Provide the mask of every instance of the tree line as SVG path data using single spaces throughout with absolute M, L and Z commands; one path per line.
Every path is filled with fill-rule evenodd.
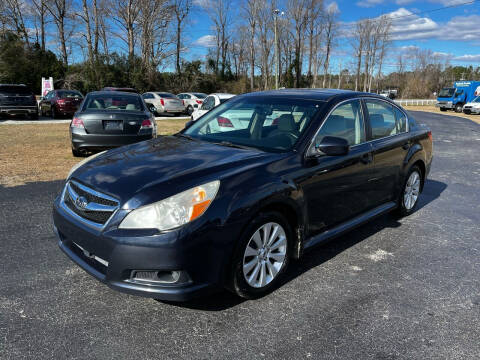
M 445 57 L 437 58 L 432 51 L 415 49 L 398 52 L 391 39 L 392 19 L 388 14 L 372 19 L 361 19 L 354 23 L 342 24 L 339 19 L 339 10 L 334 2 L 328 5 L 322 0 L 287 0 L 266 2 L 262 0 L 158 0 L 4 0 L 0 6 L 0 82 L 25 82 L 38 89 L 41 76 L 52 76 L 61 81 L 58 86 L 76 88 L 85 92 L 107 86 L 132 86 L 141 91 L 151 90 L 186 91 L 228 91 L 237 93 L 275 88 L 277 76 L 279 87 L 315 87 L 344 88 L 363 91 L 378 91 L 388 88 L 397 88 L 401 95 L 409 97 L 429 97 L 442 86 L 452 81 L 452 74 L 457 75 Z M 212 25 L 209 36 L 205 37 L 208 54 L 200 60 L 192 60 L 192 40 L 187 29 L 201 10 L 209 17 Z M 470 76 L 478 76 L 478 68 L 470 72 Z

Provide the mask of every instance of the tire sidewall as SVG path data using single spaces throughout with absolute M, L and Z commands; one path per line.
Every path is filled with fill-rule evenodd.
M 237 247 L 233 259 L 230 280 L 229 289 L 241 297 L 249 299 L 253 299 L 261 297 L 269 293 L 277 287 L 285 272 L 288 266 L 293 242 L 292 230 L 288 222 L 282 214 L 275 212 L 267 212 L 265 213 L 260 213 L 248 226 L 241 237 Z M 285 232 L 287 240 L 287 250 L 284 264 L 275 278 L 269 284 L 262 288 L 255 288 L 250 286 L 245 280 L 243 272 L 243 259 L 246 248 L 252 236 L 260 227 L 269 222 L 275 222 L 282 226 Z
M 409 215 L 415 211 L 418 205 L 420 195 L 422 187 L 423 187 L 423 177 L 422 172 L 418 166 L 414 164 L 409 170 L 403 184 L 399 198 L 399 209 L 400 215 L 405 216 Z M 415 170 L 419 175 L 420 177 L 420 189 L 419 194 L 416 201 L 414 205 L 411 209 L 407 209 L 405 206 L 404 201 L 404 196 L 407 183 L 411 175 Z

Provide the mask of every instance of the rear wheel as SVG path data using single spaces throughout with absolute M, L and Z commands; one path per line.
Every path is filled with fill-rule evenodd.
M 193 113 L 193 108 L 190 104 L 187 108 L 187 114 L 190 115 Z
M 58 116 L 55 110 L 55 107 L 52 107 L 51 110 L 51 118 L 54 119 L 58 118 Z
M 414 165 L 409 171 L 404 184 L 402 192 L 399 199 L 399 212 L 401 216 L 405 216 L 409 215 L 414 212 L 417 206 L 421 188 L 422 184 L 422 173 L 418 166 Z
M 31 120 L 38 120 L 39 117 L 38 112 L 36 113 L 30 114 L 29 117 Z
M 463 104 L 461 103 L 457 103 L 455 106 L 455 112 L 460 113 L 463 111 Z
M 76 150 L 72 148 L 72 155 L 75 157 L 83 157 L 86 155 L 78 150 Z
M 278 284 L 287 267 L 290 253 L 291 230 L 289 224 L 281 214 L 274 212 L 267 212 L 257 216 L 255 220 L 249 225 L 242 238 L 234 256 L 229 288 L 240 297 L 251 299 L 260 297 L 268 293 L 275 288 Z

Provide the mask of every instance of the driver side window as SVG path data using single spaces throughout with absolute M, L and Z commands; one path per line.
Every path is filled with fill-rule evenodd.
M 359 144 L 366 141 L 364 121 L 360 100 L 353 100 L 338 106 L 329 116 L 322 125 L 315 139 L 315 144 L 319 145 L 325 136 L 331 136 L 346 139 L 350 146 Z

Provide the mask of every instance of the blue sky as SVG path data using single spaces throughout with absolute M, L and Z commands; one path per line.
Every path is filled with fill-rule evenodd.
M 351 29 L 351 23 L 362 18 L 375 18 L 383 14 L 389 14 L 394 20 L 392 36 L 394 40 L 394 52 L 402 51 L 410 47 L 429 48 L 439 56 L 449 57 L 452 64 L 480 66 L 480 1 L 467 5 L 463 5 L 441 10 L 436 9 L 467 2 L 469 0 L 429 0 L 423 1 L 401 0 L 342 0 L 330 1 L 326 0 L 326 4 L 338 7 L 340 21 L 344 30 Z M 211 22 L 206 12 L 197 6 L 193 11 L 190 24 L 186 30 L 188 53 L 188 59 L 202 59 L 206 53 L 209 41 Z M 340 39 L 337 49 L 337 57 L 333 59 L 333 67 L 340 58 L 344 59 L 348 52 L 347 39 Z M 232 0 L 232 8 L 238 8 L 237 0 Z M 387 72 L 394 71 L 394 63 L 391 63 Z M 239 21 L 235 15 L 231 22 Z M 195 0 L 198 5 L 203 0 Z

